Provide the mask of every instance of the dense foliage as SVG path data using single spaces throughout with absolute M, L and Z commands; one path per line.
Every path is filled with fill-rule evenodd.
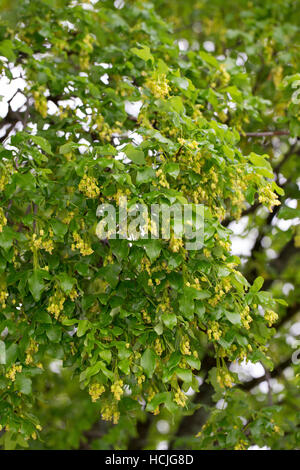
M 295 359 L 299 297 L 299 217 L 298 198 L 300 115 L 298 93 L 300 89 L 297 1 L 165 1 L 113 1 L 23 0 L 14 5 L 2 2 L 0 45 L 2 83 L 13 85 L 17 93 L 8 98 L 7 110 L 1 122 L 0 173 L 0 405 L 1 445 L 5 448 L 63 449 L 80 448 L 154 448 L 163 439 L 171 448 L 220 449 L 244 449 L 254 444 L 287 449 L 300 447 L 299 361 Z M 115 240 L 96 238 L 97 208 L 102 201 L 118 205 L 121 196 L 126 196 L 131 206 L 138 203 L 193 203 L 205 205 L 204 247 L 199 251 L 186 251 L 183 239 Z M 243 235 L 253 241 L 248 257 L 239 258 L 231 253 L 230 229 L 242 216 Z M 244 362 L 261 363 L 265 369 L 262 377 L 243 380 L 237 365 Z M 156 424 L 164 420 L 168 432 L 162 437 Z M 257 387 L 263 381 L 268 389 Z

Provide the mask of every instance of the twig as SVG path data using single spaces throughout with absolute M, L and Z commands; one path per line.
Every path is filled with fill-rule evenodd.
M 281 135 L 290 135 L 290 131 L 288 130 L 280 130 L 276 131 L 270 131 L 254 132 L 250 132 L 243 134 L 242 135 L 249 137 L 269 137 Z

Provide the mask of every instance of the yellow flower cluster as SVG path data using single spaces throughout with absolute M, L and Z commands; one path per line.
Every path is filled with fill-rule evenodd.
M 137 378 L 137 381 L 140 386 L 145 380 L 145 375 L 142 374 L 142 375 Z
M 194 104 L 194 109 L 193 111 L 192 118 L 197 121 L 198 119 L 203 117 L 203 113 L 201 112 L 201 109 L 205 108 L 204 107 L 204 106 L 200 104 L 196 104 L 195 106 Z
M 222 282 L 223 288 L 226 293 L 228 293 L 232 287 L 231 283 L 229 278 L 225 277 L 223 279 L 222 277 Z
M 8 371 L 6 374 L 6 377 L 10 379 L 13 383 L 15 381 L 16 375 L 17 373 L 21 373 L 22 371 L 22 366 L 20 365 L 13 364 L 13 365 Z
M 124 392 L 122 386 L 123 388 L 123 382 L 120 378 L 120 380 L 117 380 L 111 387 L 111 391 L 113 392 L 115 399 L 119 401 L 121 398 Z
M 0 177 L 0 192 L 4 191 L 5 187 L 8 182 L 8 177 L 6 173 L 4 171 L 3 173 Z
M 33 356 L 38 350 L 39 346 L 37 342 L 31 338 L 30 341 L 29 345 L 26 350 L 26 355 L 25 364 L 28 365 L 33 363 Z
M 198 290 L 201 290 L 200 282 L 199 278 L 194 278 L 192 283 L 191 283 L 188 281 L 184 284 L 188 287 L 192 287 Z M 205 276 L 200 279 L 204 282 L 206 282 Z
M 159 302 L 156 309 L 156 313 L 159 315 L 161 315 L 161 313 L 172 312 L 172 308 L 170 303 L 170 299 L 168 291 L 168 288 L 166 288 L 163 292 L 161 302 Z
M 151 385 L 148 391 L 148 396 L 147 400 L 149 404 L 150 403 L 154 397 L 155 396 L 155 392 L 153 388 L 152 387 Z
M 89 386 L 89 394 L 91 397 L 92 402 L 96 402 L 99 398 L 105 391 L 105 387 L 104 386 L 99 384 L 100 383 L 95 383 Z
M 111 421 L 115 424 L 117 424 L 119 420 L 120 414 L 115 406 L 111 406 L 111 404 L 105 404 L 101 410 L 101 416 L 104 421 Z
M 149 314 L 144 310 L 141 311 L 144 322 L 150 324 L 151 322 L 151 318 Z
M 278 435 L 281 431 L 279 426 L 275 425 L 274 425 L 273 429 L 275 433 L 278 433 Z
M 3 227 L 7 224 L 7 220 L 4 214 L 4 212 L 2 208 L 0 208 L 0 234 L 3 230 Z
M 277 321 L 279 317 L 277 313 L 271 310 L 267 310 L 265 313 L 264 317 L 265 319 L 268 323 L 270 327 Z
M 97 181 L 95 177 L 88 176 L 85 174 L 81 180 L 78 187 L 80 192 L 81 192 L 86 196 L 89 198 L 96 198 L 98 195 L 99 197 L 100 189 L 97 185 Z
M 185 174 L 184 171 L 186 168 L 191 169 L 196 173 L 200 175 L 202 172 L 202 168 L 205 162 L 204 158 L 200 152 L 185 151 L 182 155 L 181 153 L 179 163 L 183 170 L 178 177 L 177 181 L 181 187 L 181 189 L 185 196 L 191 198 L 196 203 L 200 202 L 200 200 L 207 201 L 207 195 L 205 189 L 203 188 L 203 184 L 197 186 L 196 189 L 190 188 L 189 175 Z M 173 156 L 172 161 L 176 162 L 177 158 Z
M 15 171 L 12 162 L 8 161 L 5 161 L 4 165 L 4 169 L 1 165 L 0 187 L 0 192 L 4 191 L 5 187 L 9 182 L 10 181 L 10 177 Z
M 223 287 L 221 283 L 221 285 L 216 285 L 215 288 L 215 296 L 207 301 L 212 306 L 216 306 L 220 301 L 225 294 L 224 290 L 221 288 Z
M 229 241 L 225 241 L 221 240 L 218 234 L 215 234 L 214 237 L 217 241 L 220 246 L 226 250 L 229 251 L 231 247 L 231 243 Z
M 75 155 L 74 152 L 67 152 L 69 153 L 65 153 L 64 156 L 65 157 L 67 161 L 71 161 L 73 160 Z
M 115 122 L 115 127 L 111 127 L 105 122 L 104 117 L 100 114 L 96 115 L 98 116 L 93 116 L 92 121 L 93 125 L 96 125 L 96 128 L 98 132 L 98 134 L 101 140 L 105 141 L 109 141 L 111 140 L 113 135 L 114 135 L 118 136 L 122 131 L 122 123 L 118 121 Z
M 182 247 L 183 249 L 183 240 L 181 239 L 177 239 L 172 235 L 170 239 L 169 246 L 172 251 L 172 252 L 177 253 L 179 252 Z
M 243 440 L 239 440 L 239 442 L 234 446 L 234 450 L 245 450 L 247 447 L 247 442 Z
M 191 355 L 190 344 L 189 340 L 187 339 L 183 341 L 180 346 L 180 351 L 181 349 L 182 354 L 187 355 Z
M 160 356 L 161 356 L 163 352 L 163 350 L 160 339 L 158 337 L 155 342 L 155 346 L 154 347 L 155 351 L 159 357 Z
M 174 400 L 179 406 L 184 407 L 186 403 L 187 399 L 187 396 L 183 393 L 181 389 L 178 388 L 174 396 Z
M 160 167 L 160 169 L 156 171 L 156 177 L 158 178 L 158 182 L 160 186 L 167 188 L 171 187 L 170 186 L 169 183 L 166 178 L 166 175 L 164 174 L 162 169 Z M 156 186 L 156 182 L 154 180 L 153 185 Z
M 75 212 L 73 211 L 71 211 L 67 213 L 62 220 L 63 223 L 68 225 L 71 221 L 75 215 Z
M 233 386 L 232 378 L 231 374 L 227 371 L 221 370 L 219 370 L 217 376 L 217 381 L 222 388 L 228 387 L 226 388 L 232 388 Z
M 6 300 L 9 294 L 8 293 L 6 290 L 1 290 L 0 293 L 0 304 L 3 309 L 6 307 Z
M 70 291 L 69 295 L 70 299 L 74 302 L 75 300 L 79 295 L 75 288 L 74 288 Z
M 271 184 L 267 184 L 267 185 L 260 189 L 259 192 L 259 202 L 267 206 L 270 212 L 274 211 L 273 210 L 273 207 L 276 206 L 280 205 L 280 201 L 278 200 L 278 196 L 274 193 L 271 187 Z
M 216 340 L 216 341 L 220 339 L 222 335 L 222 331 L 219 326 L 217 322 L 213 321 L 212 323 L 211 321 L 210 327 L 207 331 L 207 333 L 210 341 L 211 339 Z
M 221 83 L 222 86 L 226 86 L 229 83 L 230 79 L 231 78 L 229 73 L 227 72 L 225 64 L 220 64 L 219 69 L 219 71 Z
M 156 98 L 160 98 L 162 99 L 168 96 L 170 89 L 169 85 L 169 81 L 167 79 L 165 74 L 156 74 L 156 76 L 151 77 L 153 78 L 148 78 L 145 83 L 145 85 L 153 94 Z
M 119 200 L 121 199 L 119 198 L 130 196 L 131 192 L 128 188 L 126 189 L 122 189 L 118 188 L 117 192 L 113 195 L 106 198 L 108 199 L 116 201 L 119 206 L 122 202 L 122 208 L 123 206 L 123 202 Z
M 151 277 L 151 264 L 150 260 L 146 257 L 144 256 L 141 261 L 140 267 L 141 265 L 141 271 L 146 271 Z
M 45 88 L 43 87 L 39 87 L 38 90 L 34 91 L 33 92 L 34 102 L 34 106 L 37 111 L 41 114 L 44 119 L 47 117 L 47 100 L 44 94 L 45 90 Z
M 59 54 L 63 51 L 65 50 L 68 51 L 69 49 L 69 45 L 67 41 L 61 39 L 53 38 L 53 53 Z
M 197 150 L 199 145 L 199 143 L 197 141 L 193 140 L 194 141 L 189 141 L 183 138 L 177 138 L 178 142 L 183 146 L 186 146 L 192 150 Z M 192 163 L 192 160 L 191 161 Z
M 92 248 L 90 246 L 87 242 L 84 242 L 77 232 L 74 232 L 73 235 L 74 242 L 71 247 L 74 252 L 76 250 L 74 249 L 79 249 L 81 254 L 84 256 L 87 256 L 92 254 L 93 252 Z
M 250 309 L 247 305 L 241 313 L 241 318 L 243 326 L 247 329 L 251 328 L 250 327 L 250 324 L 253 320 L 250 314 Z
M 55 319 L 59 319 L 58 318 L 60 314 L 63 309 L 63 306 L 65 301 L 65 297 L 63 293 L 61 291 L 57 290 L 54 295 L 50 297 L 49 302 L 47 309 L 48 312 L 54 315 Z
M 90 63 L 90 59 L 89 54 L 93 51 L 93 47 L 92 44 L 94 40 L 93 36 L 89 34 L 86 34 L 81 44 L 81 48 L 79 56 L 79 61 L 80 69 L 83 70 L 87 70 L 89 67 Z
M 54 248 L 54 244 L 52 239 L 50 238 L 46 240 L 42 240 L 44 239 L 42 238 L 44 234 L 43 230 L 41 230 L 40 233 L 41 236 L 39 238 L 35 233 L 32 235 L 31 246 L 32 249 L 43 249 L 49 253 L 50 253 L 51 255 Z M 51 236 L 51 235 L 52 232 L 48 234 Z

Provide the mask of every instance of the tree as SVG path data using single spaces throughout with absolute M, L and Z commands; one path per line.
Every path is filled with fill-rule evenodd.
M 17 93 L 7 98 L 7 110 L 1 122 L 0 172 L 0 406 L 1 444 L 5 449 L 26 448 L 69 449 L 73 448 L 128 449 L 154 448 L 162 438 L 157 422 L 164 420 L 168 430 L 164 437 L 170 448 L 205 449 L 242 449 L 256 445 L 290 450 L 299 447 L 299 362 L 295 354 L 299 329 L 299 224 L 298 186 L 300 121 L 298 91 L 300 87 L 297 13 L 299 4 L 293 0 L 240 2 L 202 1 L 167 2 L 107 1 L 34 0 L 11 5 L 2 1 L 0 49 L 2 81 Z M 98 205 L 109 201 L 119 212 L 120 197 L 126 196 L 130 204 L 202 204 L 204 208 L 204 246 L 190 252 L 172 233 L 170 239 L 100 239 L 96 235 Z M 242 216 L 243 235 L 254 240 L 248 256 L 241 259 L 231 253 L 230 230 Z M 245 381 L 237 371 L 239 362 L 262 363 L 264 375 Z M 266 391 L 258 386 L 265 381 Z

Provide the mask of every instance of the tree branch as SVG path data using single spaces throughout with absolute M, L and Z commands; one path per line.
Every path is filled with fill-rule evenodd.
M 290 135 L 290 131 L 288 130 L 278 130 L 276 131 L 270 131 L 254 132 L 250 132 L 242 134 L 241 134 L 242 136 L 253 137 L 270 137 L 284 135 Z

